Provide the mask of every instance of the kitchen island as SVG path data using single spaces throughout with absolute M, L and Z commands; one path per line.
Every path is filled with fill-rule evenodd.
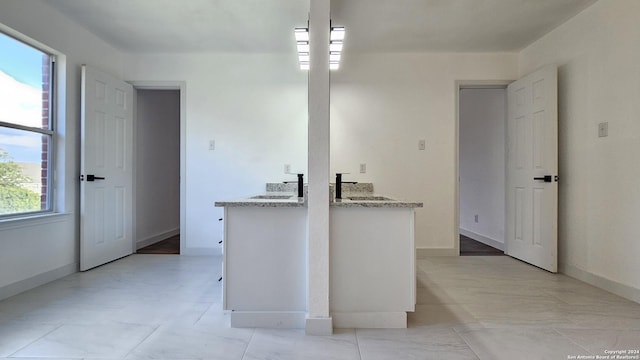
M 372 194 L 372 186 L 352 186 L 353 191 L 346 190 L 342 199 L 332 200 L 330 209 L 330 309 L 335 328 L 393 328 L 406 327 L 406 312 L 415 310 L 415 283 L 414 208 L 422 207 L 422 203 L 400 201 Z M 265 327 L 304 328 L 307 308 L 307 211 L 305 199 L 297 197 L 290 188 L 267 186 L 267 190 L 278 190 L 237 200 L 216 202 L 216 206 L 224 206 L 223 273 L 223 308 L 231 311 L 231 327 Z

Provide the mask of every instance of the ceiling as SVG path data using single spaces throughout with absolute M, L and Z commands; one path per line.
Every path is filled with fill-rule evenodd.
M 127 52 L 294 52 L 293 27 L 306 25 L 310 0 L 42 0 L 113 46 Z M 370 52 L 420 52 L 424 51 L 451 52 L 507 52 L 520 50 L 598 0 L 331 0 L 332 24 L 346 27 L 345 51 Z

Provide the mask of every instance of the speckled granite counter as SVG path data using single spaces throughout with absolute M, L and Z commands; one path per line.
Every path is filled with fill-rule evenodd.
M 219 201 L 215 202 L 215 207 L 307 207 L 306 201 L 307 187 L 304 188 L 305 198 L 297 198 L 297 184 L 293 183 L 267 183 L 266 188 L 266 193 L 235 200 Z M 331 207 L 355 207 L 378 208 L 422 208 L 424 203 L 420 202 L 399 200 L 373 194 L 373 183 L 358 183 L 356 184 L 343 184 L 343 199 L 333 199 L 333 190 L 334 184 L 331 184 Z
M 420 208 L 424 206 L 422 202 L 405 201 L 393 199 L 381 196 L 377 196 L 373 195 L 369 196 L 349 196 L 352 194 L 346 194 L 343 199 L 335 199 L 335 202 L 330 203 L 330 207 L 356 207 L 379 208 L 381 207 L 386 208 Z
M 306 207 L 306 203 L 305 199 L 297 197 L 295 193 L 287 192 L 266 192 L 266 193 L 236 200 L 218 201 L 214 202 L 216 207 Z

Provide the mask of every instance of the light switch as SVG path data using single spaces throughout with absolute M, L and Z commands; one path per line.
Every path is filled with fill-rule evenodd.
M 284 167 L 284 173 L 286 174 L 290 174 L 291 172 L 291 165 L 289 164 L 285 164 Z
M 215 140 L 210 140 L 209 143 L 209 150 L 213 151 L 214 149 L 215 151 Z
M 422 140 L 419 140 L 418 147 L 419 150 L 425 150 L 426 146 L 426 141 L 424 139 L 420 139 Z
M 608 122 L 603 122 L 598 124 L 598 136 L 601 137 L 607 137 L 608 135 Z

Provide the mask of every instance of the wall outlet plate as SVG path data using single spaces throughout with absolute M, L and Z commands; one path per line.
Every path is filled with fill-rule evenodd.
M 286 174 L 290 174 L 291 172 L 291 165 L 289 164 L 284 164 L 284 173 Z
M 360 166 L 360 173 L 366 173 L 366 163 L 361 163 Z
M 209 143 L 209 150 L 213 151 L 214 149 L 215 151 L 215 140 L 210 140 Z
M 422 140 L 419 140 L 418 145 L 418 149 L 421 150 L 425 150 L 426 148 L 426 141 L 424 139 L 420 139 Z
M 598 136 L 601 137 L 607 137 L 608 135 L 608 122 L 603 122 L 598 124 Z

